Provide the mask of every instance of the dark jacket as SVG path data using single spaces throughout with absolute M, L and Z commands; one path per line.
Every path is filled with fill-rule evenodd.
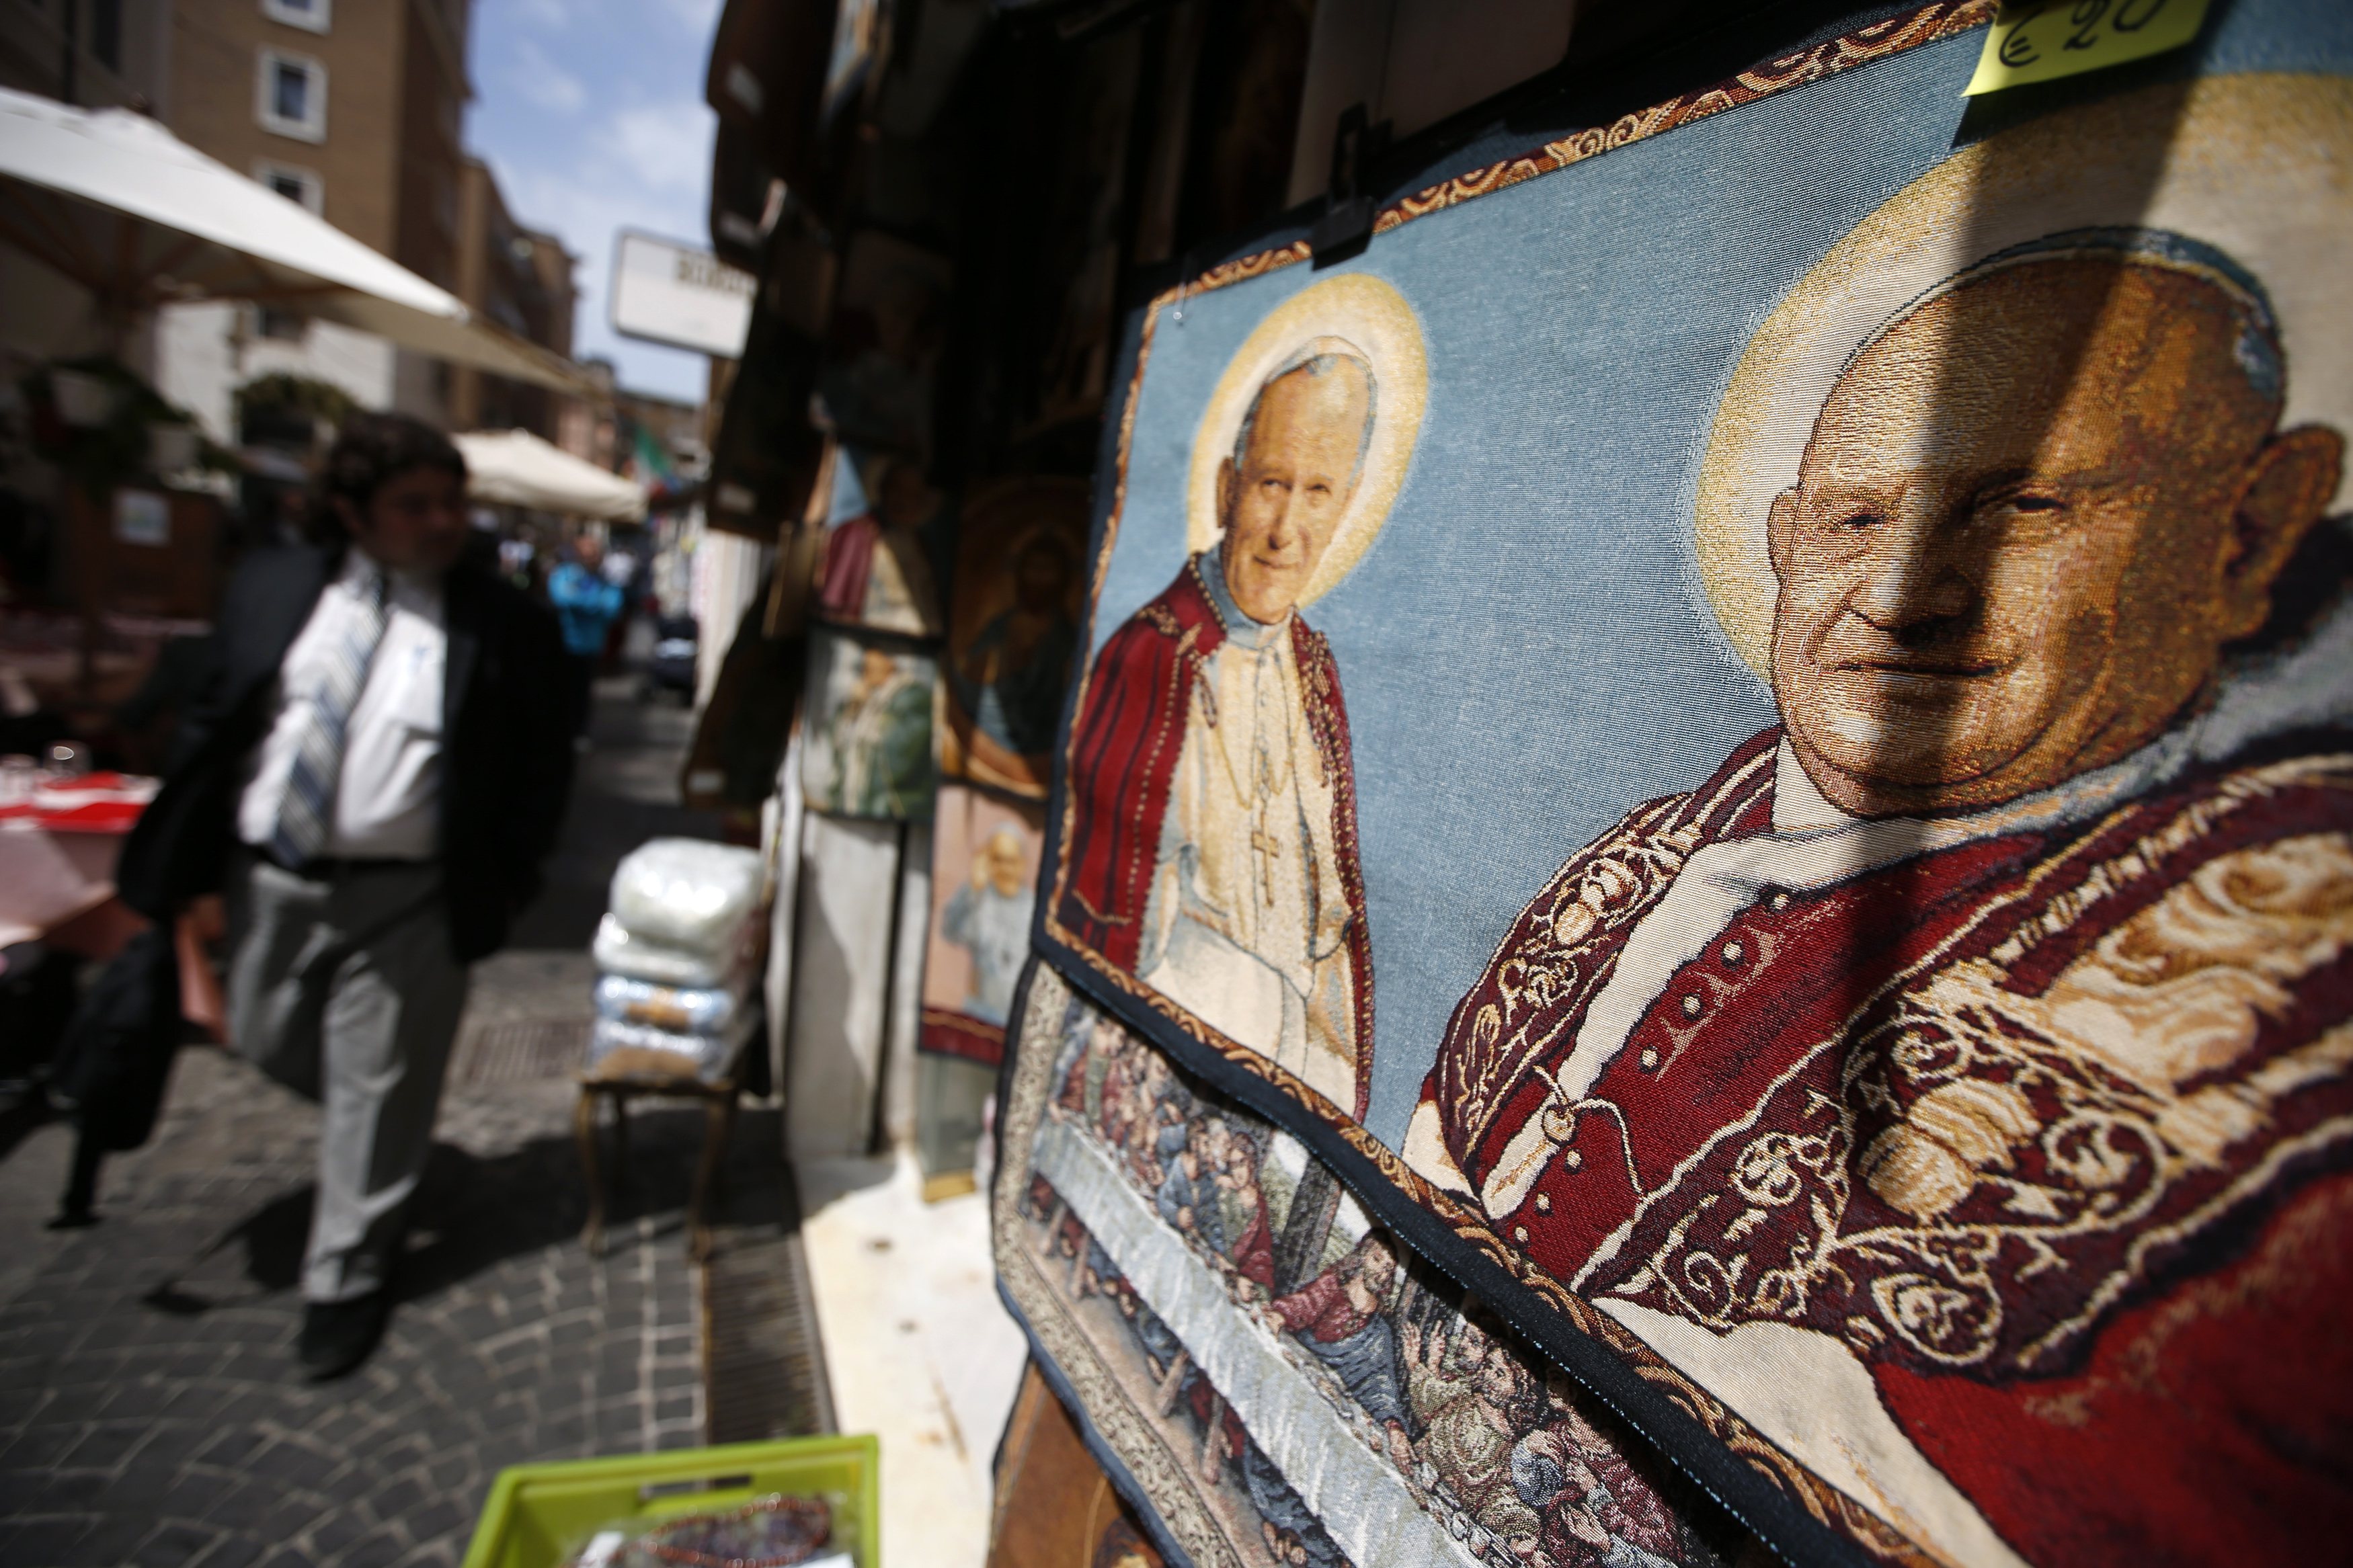
M 512 913 L 535 892 L 566 803 L 573 755 L 562 690 L 565 658 L 553 615 L 509 585 L 462 563 L 445 580 L 447 647 L 441 793 L 441 852 L 452 946 L 459 961 L 471 963 L 502 945 Z M 132 908 L 159 921 L 189 898 L 219 889 L 236 834 L 234 816 L 249 757 L 267 730 L 278 668 L 341 562 L 340 549 L 300 548 L 261 552 L 242 564 L 224 596 L 209 666 L 183 719 L 162 791 L 143 814 L 124 848 L 117 872 L 118 892 Z

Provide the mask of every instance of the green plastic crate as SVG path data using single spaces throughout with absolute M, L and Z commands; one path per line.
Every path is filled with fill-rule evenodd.
M 879 1443 L 874 1436 L 812 1437 L 512 1467 L 502 1470 L 493 1483 L 462 1568 L 554 1568 L 564 1553 L 607 1522 L 638 1517 L 650 1522 L 682 1513 L 723 1510 L 774 1492 L 825 1497 L 833 1507 L 831 1543 L 820 1552 L 847 1549 L 860 1568 L 880 1568 Z

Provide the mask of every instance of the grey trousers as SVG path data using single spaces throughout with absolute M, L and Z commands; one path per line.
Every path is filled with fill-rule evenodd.
M 278 1081 L 320 1102 L 322 1109 L 316 1204 L 303 1273 L 303 1294 L 314 1303 L 348 1300 L 382 1289 L 403 1236 L 404 1208 L 423 1170 L 455 1030 L 466 998 L 468 970 L 451 954 L 438 864 L 370 867 L 314 879 L 247 855 L 234 863 L 226 891 L 230 943 L 227 1003 L 231 1037 L 240 1053 Z

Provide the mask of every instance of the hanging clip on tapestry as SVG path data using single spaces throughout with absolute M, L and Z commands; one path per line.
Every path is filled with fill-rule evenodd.
M 1360 101 L 1343 112 L 1335 127 L 1325 213 L 1311 231 L 1310 245 L 1314 265 L 1319 268 L 1356 255 L 1369 240 L 1377 211 L 1372 196 L 1365 191 L 1367 172 L 1374 159 L 1387 147 L 1390 134 L 1390 122 L 1371 126 L 1366 107 Z

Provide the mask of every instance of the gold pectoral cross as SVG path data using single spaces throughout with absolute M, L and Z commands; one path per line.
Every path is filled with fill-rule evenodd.
M 1250 835 L 1250 845 L 1253 851 L 1260 858 L 1260 875 L 1263 903 L 1271 907 L 1274 900 L 1271 882 L 1274 865 L 1281 854 L 1281 840 L 1267 832 L 1261 825 L 1253 826 Z

